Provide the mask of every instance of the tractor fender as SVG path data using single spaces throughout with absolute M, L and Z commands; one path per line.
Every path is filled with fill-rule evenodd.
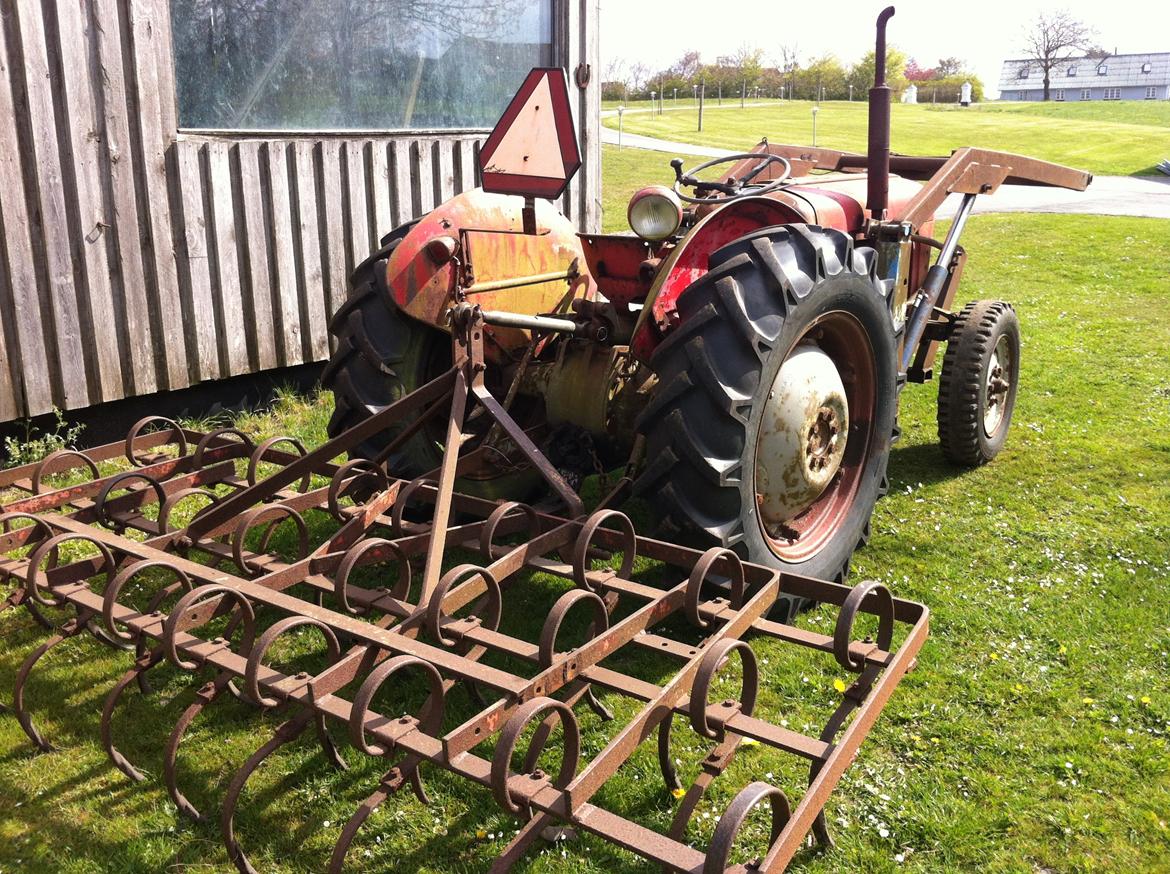
M 710 255 L 728 243 L 762 227 L 810 221 L 795 205 L 773 197 L 759 196 L 739 199 L 704 214 L 671 251 L 657 271 L 632 337 L 631 351 L 638 360 L 647 364 L 655 347 L 677 323 L 677 299 L 682 292 L 707 272 Z
M 414 319 L 449 332 L 447 314 L 457 288 L 469 289 L 467 300 L 488 310 L 500 310 L 531 315 L 566 311 L 573 296 L 591 297 L 596 289 L 586 269 L 584 254 L 574 226 L 550 201 L 536 199 L 537 235 L 523 233 L 523 198 L 490 193 L 476 187 L 451 198 L 417 221 L 391 253 L 386 264 L 385 287 L 398 311 Z M 475 286 L 568 270 L 575 261 L 580 274 L 573 282 L 563 279 L 494 290 L 474 291 Z M 488 344 L 487 351 L 522 349 L 531 340 L 528 330 L 490 326 L 485 329 L 496 343 Z

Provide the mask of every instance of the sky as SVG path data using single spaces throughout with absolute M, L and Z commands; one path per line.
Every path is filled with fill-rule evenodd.
M 667 67 L 689 49 L 701 51 L 704 62 L 713 62 L 717 56 L 733 54 L 744 43 L 762 48 L 766 63 L 774 62 L 780 45 L 796 45 L 802 62 L 833 52 L 847 66 L 873 48 L 875 16 L 887 4 L 846 0 L 811 5 L 762 0 L 600 0 L 601 64 L 603 73 L 610 59 L 640 60 L 656 70 Z M 944 56 L 962 58 L 982 80 L 990 97 L 995 97 L 1003 59 L 1020 56 L 1026 26 L 1041 12 L 1064 8 L 1096 31 L 1095 42 L 1116 53 L 1170 52 L 1170 3 L 1165 0 L 1057 0 L 1052 4 L 1018 0 L 980 0 L 976 3 L 953 3 L 946 0 L 900 0 L 888 28 L 889 42 L 928 68 Z

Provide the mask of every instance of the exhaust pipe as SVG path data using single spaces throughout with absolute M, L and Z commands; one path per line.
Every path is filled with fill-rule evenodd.
M 873 220 L 884 220 L 888 203 L 890 138 L 890 89 L 886 81 L 886 24 L 895 12 L 895 7 L 891 6 L 884 9 L 877 18 L 877 32 L 875 52 L 875 82 L 869 93 L 868 122 L 868 181 L 867 206 Z

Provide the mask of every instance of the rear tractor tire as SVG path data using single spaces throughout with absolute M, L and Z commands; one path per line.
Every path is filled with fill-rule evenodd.
M 753 232 L 712 254 L 709 271 L 678 298 L 679 325 L 654 351 L 650 364 L 660 380 L 637 425 L 647 438 L 647 463 L 636 489 L 659 505 L 666 523 L 686 545 L 722 544 L 748 559 L 796 574 L 837 581 L 846 579 L 854 550 L 868 541 L 873 506 L 886 489 L 886 465 L 895 431 L 898 392 L 896 338 L 886 286 L 876 277 L 874 253 L 838 231 L 800 224 Z M 805 604 L 784 595 L 773 613 L 786 620 Z
M 334 315 L 328 327 L 338 346 L 322 375 L 322 384 L 333 391 L 335 407 L 326 431 L 331 439 L 363 421 L 375 412 L 425 384 L 450 366 L 450 339 L 442 332 L 399 313 L 385 284 L 386 263 L 391 253 L 410 228 L 409 224 L 388 235 L 382 248 L 356 267 L 351 275 L 347 300 Z M 435 468 L 442 458 L 432 435 L 423 428 L 388 458 L 389 471 L 402 478 L 413 478 Z M 350 451 L 350 457 L 374 459 L 404 427 L 404 421 L 375 435 Z
M 988 463 L 1001 451 L 1009 430 L 1019 382 L 1020 334 L 1018 319 L 1011 305 L 1003 301 L 983 300 L 968 304 L 956 318 L 944 358 L 939 385 L 937 422 L 940 442 L 944 455 L 955 464 L 972 467 Z

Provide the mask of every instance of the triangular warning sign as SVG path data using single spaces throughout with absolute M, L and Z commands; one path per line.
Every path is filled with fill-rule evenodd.
M 572 119 L 566 75 L 562 68 L 533 68 L 511 101 L 480 152 L 480 165 L 483 189 L 488 192 L 554 199 L 560 195 L 581 164 L 580 154 Z

